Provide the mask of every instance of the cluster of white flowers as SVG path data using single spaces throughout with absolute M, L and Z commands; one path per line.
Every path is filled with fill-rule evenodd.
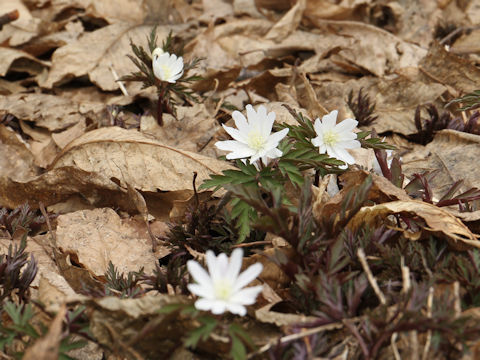
M 271 134 L 273 124 L 276 116 L 274 112 L 267 113 L 265 106 L 259 106 L 257 113 L 251 105 L 246 105 L 247 119 L 240 111 L 234 111 L 232 115 L 237 129 L 223 125 L 224 129 L 235 140 L 220 141 L 215 144 L 219 149 L 231 152 L 225 158 L 230 159 L 242 159 L 250 157 L 250 163 L 254 165 L 260 158 L 265 166 L 269 160 L 282 156 L 282 152 L 277 147 L 279 143 L 287 134 L 289 130 L 287 129 Z M 318 147 L 320 153 L 325 153 L 348 164 L 354 164 L 355 160 L 346 149 L 353 149 L 361 147 L 354 130 L 359 122 L 352 119 L 346 119 L 336 125 L 338 111 L 334 110 L 320 119 L 315 119 L 314 128 L 317 136 L 310 141 Z M 347 164 L 340 168 L 347 168 Z
M 171 83 L 175 83 L 183 74 L 184 63 L 182 57 L 178 57 L 174 54 L 169 54 L 168 52 L 164 52 L 161 48 L 156 48 L 152 53 L 152 65 L 154 74 L 159 80 Z

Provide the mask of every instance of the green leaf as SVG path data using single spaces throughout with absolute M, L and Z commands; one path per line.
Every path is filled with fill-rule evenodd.
M 184 344 L 186 347 L 190 347 L 195 348 L 200 340 L 204 341 L 207 340 L 210 335 L 217 326 L 217 320 L 211 317 L 202 317 L 197 319 L 202 325 L 196 329 L 195 329 L 188 334 L 188 338 L 186 339 Z

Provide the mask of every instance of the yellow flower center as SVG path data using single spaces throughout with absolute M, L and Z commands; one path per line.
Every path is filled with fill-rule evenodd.
M 261 134 L 261 133 L 257 131 L 253 131 L 249 133 L 248 138 L 248 146 L 253 149 L 258 151 L 264 148 L 266 140 Z
M 164 79 L 165 80 L 169 79 L 172 75 L 172 69 L 168 66 L 164 64 L 160 64 L 160 67 L 162 71 Z
M 339 134 L 335 131 L 333 129 L 325 132 L 324 135 L 323 139 L 325 144 L 331 146 L 333 146 L 338 142 L 339 138 Z
M 224 279 L 220 279 L 215 282 L 214 287 L 216 298 L 224 300 L 228 300 L 231 296 L 233 288 L 230 282 L 224 280 Z

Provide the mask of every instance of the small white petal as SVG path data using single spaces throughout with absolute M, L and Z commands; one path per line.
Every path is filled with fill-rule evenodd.
M 245 305 L 249 305 L 254 304 L 259 293 L 262 291 L 263 287 L 262 285 L 257 285 L 259 286 L 255 286 L 243 289 L 237 292 L 232 296 L 231 301 L 240 304 Z
M 187 287 L 191 293 L 204 298 L 210 299 L 214 299 L 214 292 L 212 288 L 203 285 L 195 284 L 188 284 Z
M 355 162 L 355 160 L 352 155 L 349 154 L 348 151 L 343 148 L 335 148 L 335 150 L 337 154 L 336 158 L 343 161 L 348 164 L 354 164 Z
M 286 136 L 290 129 L 286 128 L 274 133 L 268 137 L 266 148 L 272 148 L 278 146 L 278 143 Z
M 231 283 L 235 283 L 240 272 L 242 264 L 243 258 L 243 250 L 239 248 L 235 248 L 237 249 L 234 249 L 231 255 L 230 260 L 228 267 L 227 273 L 225 275 L 226 279 L 228 279 Z
M 240 142 L 247 144 L 248 140 L 244 133 L 243 133 L 238 130 L 231 127 L 225 126 L 224 124 L 222 125 L 225 131 L 234 139 Z
M 247 120 L 244 115 L 240 112 L 236 110 L 232 113 L 232 119 L 233 117 L 236 126 L 240 132 L 244 133 L 248 133 L 250 129 L 249 128 L 249 124 L 248 126 Z
M 348 119 L 345 119 L 341 122 L 335 126 L 335 130 L 339 133 L 344 132 L 350 132 L 357 127 L 358 123 L 358 121 L 357 120 L 346 118 Z
M 266 113 L 264 120 L 263 118 L 262 127 L 262 134 L 264 137 L 268 137 L 270 134 L 272 130 L 273 125 L 276 117 L 276 114 L 273 112 L 269 112 L 268 115 Z
M 361 143 L 359 141 L 355 140 L 350 140 L 348 141 L 342 141 L 338 143 L 338 146 L 345 148 L 350 149 L 360 148 L 361 147 Z
M 199 284 L 203 286 L 210 286 L 211 288 L 212 284 L 211 279 L 209 275 L 201 265 L 197 262 L 193 260 L 189 260 L 187 263 L 187 267 L 189 272 L 195 281 Z
M 246 308 L 242 305 L 231 303 L 226 303 L 226 307 L 229 312 L 242 316 L 246 315 Z
M 330 129 L 335 127 L 336 123 L 337 116 L 338 114 L 338 110 L 333 110 L 328 114 L 323 116 L 322 118 L 322 122 L 324 129 Z
M 235 292 L 247 285 L 259 276 L 263 269 L 263 265 L 260 263 L 256 263 L 252 265 L 239 275 L 235 284 L 234 289 Z
M 237 159 L 249 157 L 255 154 L 256 150 L 252 149 L 247 145 L 242 143 L 235 140 L 228 140 L 226 141 L 220 141 L 215 143 L 215 146 L 221 150 L 230 151 L 232 152 L 226 155 L 227 159 Z
M 256 112 L 251 104 L 247 104 L 249 105 L 246 105 L 247 115 L 249 125 L 251 126 L 254 124 L 258 124 L 259 120 Z
M 226 302 L 221 300 L 216 300 L 210 305 L 212 305 L 211 310 L 213 314 L 221 314 L 225 312 L 226 308 Z

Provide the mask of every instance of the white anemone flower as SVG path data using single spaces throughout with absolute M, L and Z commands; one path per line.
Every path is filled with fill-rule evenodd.
M 159 80 L 164 81 L 171 83 L 175 83 L 183 74 L 183 69 L 184 65 L 182 57 L 178 57 L 174 54 L 169 54 L 168 52 L 164 52 L 161 48 L 156 48 L 152 54 L 152 65 L 154 74 Z
M 267 109 L 263 106 L 259 106 L 257 113 L 250 104 L 246 106 L 247 114 L 247 119 L 240 111 L 234 111 L 232 114 L 237 129 L 223 125 L 224 129 L 234 140 L 221 141 L 214 143 L 217 148 L 231 152 L 225 157 L 228 159 L 238 159 L 250 157 L 250 163 L 253 164 L 259 159 L 267 166 L 269 159 L 274 159 L 282 156 L 282 152 L 277 147 L 279 143 L 287 134 L 290 129 L 282 129 L 281 131 L 271 134 L 272 128 L 276 115 L 273 111 L 267 114 Z
M 206 260 L 208 269 L 208 273 L 198 262 L 190 259 L 187 263 L 187 267 L 196 284 L 189 284 L 188 289 L 194 294 L 200 297 L 195 303 L 195 307 L 199 310 L 210 311 L 214 314 L 221 314 L 226 311 L 243 316 L 247 313 L 245 306 L 255 303 L 257 295 L 262 291 L 262 285 L 247 288 L 243 288 L 257 277 L 262 271 L 263 267 L 261 263 L 256 263 L 247 268 L 244 272 L 240 273 L 243 256 L 243 250 L 237 248 L 232 253 L 230 259 L 223 253 L 217 256 L 210 249 L 206 253 Z
M 314 128 L 317 136 L 310 141 L 314 144 L 312 145 L 319 147 L 319 153 L 326 153 L 331 157 L 335 158 L 344 162 L 347 164 L 354 164 L 355 160 L 352 155 L 350 155 L 346 149 L 351 149 L 360 148 L 362 144 L 357 140 L 357 136 L 353 129 L 357 126 L 358 121 L 351 119 L 346 119 L 338 124 L 335 123 L 339 111 L 335 110 L 323 116 L 321 121 L 317 118 L 314 124 Z M 344 169 L 348 166 L 346 165 L 339 167 Z

